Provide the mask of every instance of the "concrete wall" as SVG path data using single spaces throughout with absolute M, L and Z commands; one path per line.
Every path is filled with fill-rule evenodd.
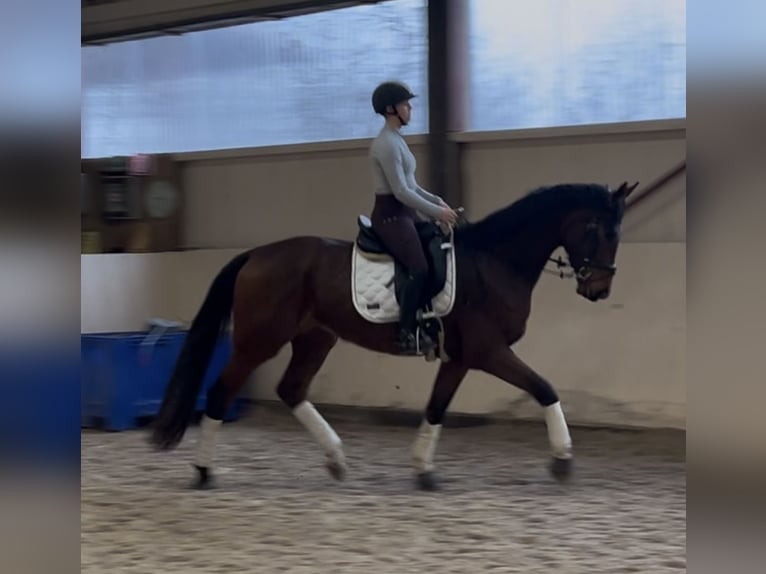
M 140 329 L 152 315 L 190 322 L 217 269 L 238 249 L 297 234 L 321 234 L 351 239 L 355 235 L 356 214 L 369 212 L 372 200 L 364 141 L 330 144 L 185 155 L 184 175 L 187 197 L 186 246 L 195 250 L 173 253 L 82 256 L 82 332 Z M 528 334 L 516 347 L 521 357 L 555 384 L 571 422 L 685 427 L 685 183 L 682 177 L 626 217 L 625 238 L 618 254 L 619 271 L 610 300 L 594 305 L 575 295 L 573 283 L 545 274 L 535 293 Z M 465 206 L 472 219 L 505 205 L 535 186 L 565 181 L 595 181 L 616 185 L 625 180 L 648 184 L 685 158 L 685 128 L 677 123 L 621 127 L 551 130 L 505 134 L 464 135 Z M 318 403 L 326 403 L 423 409 L 437 367 L 417 359 L 398 359 L 339 344 L 312 385 L 311 398 Z M 504 416 L 539 417 L 538 409 L 524 394 L 502 382 L 480 374 L 469 374 L 450 410 Z M 290 354 L 287 349 L 254 373 L 251 393 L 257 398 L 274 398 L 274 386 Z M 419 163 L 420 181 L 428 186 L 423 140 L 410 140 Z

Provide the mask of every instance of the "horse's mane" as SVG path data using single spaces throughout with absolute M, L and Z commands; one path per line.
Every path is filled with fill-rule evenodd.
M 483 219 L 457 228 L 455 237 L 465 245 L 476 248 L 490 248 L 496 245 L 498 240 L 509 235 L 529 221 L 535 223 L 543 217 L 547 219 L 577 209 L 586 209 L 590 208 L 607 211 L 611 210 L 610 193 L 606 186 L 595 184 L 561 184 L 550 186 L 545 186 L 535 189 L 509 205 L 490 214 Z

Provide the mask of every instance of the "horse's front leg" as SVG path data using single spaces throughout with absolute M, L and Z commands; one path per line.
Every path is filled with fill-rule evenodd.
M 467 368 L 458 362 L 453 361 L 441 364 L 434 383 L 430 399 L 426 409 L 425 415 L 412 448 L 412 459 L 415 469 L 419 488 L 426 490 L 434 490 L 436 485 L 433 460 L 436 447 L 441 431 L 444 415 L 457 389 L 467 373 Z
M 527 392 L 534 397 L 544 410 L 546 424 L 553 457 L 551 472 L 558 479 L 565 479 L 571 474 L 572 460 L 572 442 L 558 395 L 551 384 L 520 360 L 510 348 L 502 347 L 495 350 L 485 356 L 481 369 Z

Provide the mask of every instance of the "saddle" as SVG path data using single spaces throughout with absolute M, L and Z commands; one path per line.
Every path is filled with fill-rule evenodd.
M 415 223 L 416 229 L 428 264 L 429 272 L 420 307 L 431 306 L 427 303 L 444 290 L 447 277 L 447 266 L 449 250 L 442 247 L 450 243 L 450 239 L 434 221 L 420 221 Z M 388 251 L 373 229 L 370 219 L 362 214 L 358 218 L 358 234 L 355 242 L 358 253 L 364 258 L 374 261 L 394 261 L 394 291 L 397 303 L 401 301 L 401 291 L 404 285 L 406 276 L 406 268 L 395 258 Z

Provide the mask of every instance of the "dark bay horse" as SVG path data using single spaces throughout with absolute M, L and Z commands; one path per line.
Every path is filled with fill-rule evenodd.
M 217 340 L 232 318 L 232 357 L 208 395 L 195 462 L 198 488 L 208 486 L 216 433 L 225 412 L 253 370 L 276 355 L 284 345 L 291 343 L 292 358 L 277 388 L 278 395 L 324 450 L 327 468 L 334 478 L 343 479 L 346 469 L 341 439 L 307 399 L 308 387 L 339 339 L 379 352 L 397 356 L 396 323 L 375 324 L 362 318 L 352 303 L 351 280 L 352 242 L 320 237 L 295 237 L 254 248 L 235 257 L 219 272 L 191 326 L 152 429 L 151 441 L 158 449 L 172 449 L 179 444 L 191 420 L 203 378 Z M 552 385 L 523 362 L 510 347 L 522 338 L 530 311 L 532 292 L 554 250 L 562 246 L 576 275 L 576 293 L 594 302 L 609 297 L 627 196 L 638 186 L 624 183 L 615 191 L 597 184 L 565 184 L 540 188 L 477 222 L 457 226 L 452 233 L 456 272 L 454 304 L 442 323 L 447 361 L 442 359 L 411 454 L 419 487 L 429 489 L 435 486 L 433 457 L 445 412 L 469 369 L 481 370 L 529 393 L 543 409 L 552 453 L 551 474 L 562 480 L 571 473 L 572 443 L 559 398 Z

